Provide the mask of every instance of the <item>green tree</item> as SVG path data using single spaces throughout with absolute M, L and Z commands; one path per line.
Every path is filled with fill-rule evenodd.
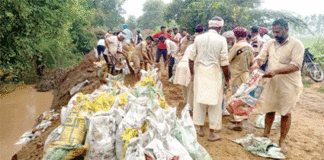
M 1 43 L 0 50 L 0 67 L 5 77 L 13 77 L 12 79 L 8 79 L 8 81 L 14 80 L 19 81 L 25 79 L 29 76 L 33 76 L 34 70 L 36 66 L 35 61 L 43 61 L 48 68 L 70 66 L 76 63 L 80 60 L 81 55 L 77 52 L 72 52 L 82 50 L 81 48 L 77 49 L 78 44 L 73 44 L 73 42 L 78 43 L 79 41 L 71 34 L 74 30 L 72 25 L 79 22 L 80 18 L 86 20 L 79 24 L 82 31 L 86 31 L 86 27 L 90 22 L 86 19 L 91 19 L 92 14 L 92 10 L 87 9 L 87 5 L 86 0 L 58 0 L 54 1 L 42 0 L 37 1 L 31 0 L 20 1 L 12 0 L 2 0 L 0 8 L 0 24 L 1 22 L 0 39 Z
M 316 40 L 312 46 L 311 48 L 311 52 L 314 56 L 315 57 L 317 62 L 323 65 L 324 63 L 324 36 L 318 36 L 317 35 Z
M 97 17 L 99 21 L 98 23 L 94 23 L 96 27 L 97 26 L 106 26 L 109 28 L 114 28 L 114 27 L 125 23 L 125 20 L 123 16 L 121 15 L 125 13 L 125 11 L 122 7 L 122 6 L 126 0 L 87 0 L 90 9 L 95 9 L 102 12 L 104 14 L 97 14 L 96 17 Z
M 136 19 L 135 15 L 130 15 L 127 20 L 126 23 L 129 29 L 132 30 L 137 28 Z
M 137 24 L 139 28 L 146 29 L 150 29 L 154 30 L 156 26 L 160 26 L 165 24 L 164 20 L 163 19 L 163 14 L 165 10 L 165 5 L 163 1 L 161 0 L 147 0 L 144 4 L 143 8 L 143 12 L 144 14 L 137 19 Z
M 261 0 L 203 0 L 199 1 L 195 0 L 173 0 L 167 7 L 167 13 L 164 13 L 164 19 L 167 21 L 174 20 L 181 26 L 186 26 L 192 34 L 194 31 L 194 27 L 199 23 L 203 24 L 207 27 L 208 22 L 211 18 L 215 16 L 219 16 L 223 18 L 225 22 L 223 29 L 223 31 L 233 29 L 234 26 L 240 26 L 244 27 L 249 28 L 253 25 L 261 25 L 266 27 L 270 27 L 271 23 L 274 19 L 283 18 L 287 20 L 293 27 L 300 28 L 305 28 L 306 24 L 301 20 L 292 15 L 291 13 L 282 11 L 280 12 L 269 10 L 259 10 L 258 8 L 261 4 Z

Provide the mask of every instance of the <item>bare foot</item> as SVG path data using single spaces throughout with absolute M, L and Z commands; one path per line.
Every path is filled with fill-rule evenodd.
M 192 118 L 193 114 L 193 110 L 189 110 L 190 115 Z
M 270 137 L 269 134 L 264 133 L 262 136 L 262 137 L 269 138 Z
M 281 152 L 285 154 L 287 153 L 287 151 L 286 144 L 284 140 L 279 140 L 279 147 L 281 148 Z
M 208 139 L 208 141 L 209 141 L 213 142 L 221 139 L 219 135 L 213 132 L 210 132 Z
M 205 132 L 202 130 L 197 130 L 197 135 L 201 137 L 204 137 L 205 136 Z
M 204 137 L 204 130 L 202 129 L 198 129 L 197 131 L 197 135 L 201 137 Z

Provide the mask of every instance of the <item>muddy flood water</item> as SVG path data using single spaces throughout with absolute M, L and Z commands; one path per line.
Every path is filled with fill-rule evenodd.
M 19 140 L 21 135 L 32 128 L 35 123 L 36 118 L 45 111 L 49 110 L 52 102 L 53 98 L 52 92 L 39 92 L 31 86 L 28 86 L 23 89 L 18 89 L 11 93 L 7 95 L 0 97 L 0 155 L 1 159 L 6 160 L 10 159 L 23 145 L 14 145 Z

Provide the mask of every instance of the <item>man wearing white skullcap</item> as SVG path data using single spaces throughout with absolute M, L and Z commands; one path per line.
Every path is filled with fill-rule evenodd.
M 235 39 L 234 32 L 231 30 L 225 32 L 221 35 L 226 38 L 227 43 L 228 47 L 228 52 L 234 45 L 236 40 Z
M 225 38 L 219 34 L 224 24 L 224 20 L 219 17 L 215 17 L 207 23 L 209 27 L 209 31 L 203 34 L 196 37 L 195 40 L 191 55 L 189 55 L 189 64 L 191 73 L 194 78 L 194 99 L 193 116 L 194 124 L 200 127 L 197 131 L 198 136 L 204 136 L 204 129 L 205 115 L 208 108 L 209 126 L 209 136 L 208 141 L 214 141 L 221 139 L 219 135 L 215 133 L 215 130 L 221 130 L 222 124 L 222 101 L 223 99 L 222 74 L 223 71 L 225 76 L 225 83 L 227 88 L 229 85 L 229 78 L 228 67 L 229 63 L 228 58 L 228 52 L 227 43 Z

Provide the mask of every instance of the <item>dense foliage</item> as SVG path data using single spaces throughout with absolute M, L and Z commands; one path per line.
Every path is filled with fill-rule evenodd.
M 312 54 L 313 54 L 316 59 L 316 61 L 322 65 L 324 65 L 324 36 L 318 36 L 315 42 L 311 48 L 311 50 L 310 50 Z
M 165 5 L 163 1 L 161 0 L 149 0 L 145 2 L 143 8 L 143 15 L 138 18 L 137 21 L 138 27 L 144 29 L 150 29 L 154 30 L 156 26 L 159 26 L 164 25 L 163 14 L 165 11 Z
M 1 43 L 0 50 L 1 57 L 0 58 L 0 83 L 25 80 L 29 77 L 35 77 L 36 69 L 38 66 L 42 65 L 50 69 L 58 67 L 70 67 L 79 62 L 84 54 L 88 53 L 95 45 L 97 40 L 94 31 L 100 30 L 105 32 L 109 29 L 121 29 L 122 24 L 127 23 L 130 29 L 140 28 L 141 29 L 151 29 L 155 31 L 160 31 L 160 26 L 163 25 L 169 29 L 175 27 L 187 27 L 190 33 L 194 33 L 194 27 L 199 23 L 203 24 L 207 27 L 208 20 L 217 15 L 221 17 L 225 20 L 225 25 L 223 31 L 231 29 L 235 26 L 241 26 L 249 28 L 253 25 L 259 25 L 270 27 L 271 23 L 274 19 L 283 18 L 289 22 L 292 29 L 297 30 L 301 30 L 307 27 L 303 20 L 312 22 L 312 31 L 321 32 L 324 30 L 322 21 L 323 15 L 306 17 L 296 17 L 293 13 L 281 11 L 277 12 L 269 10 L 260 10 L 261 0 L 174 0 L 170 3 L 166 4 L 161 0 L 148 0 L 144 3 L 143 10 L 143 15 L 137 18 L 133 15 L 128 17 L 127 22 L 122 15 L 125 13 L 122 6 L 126 0 L 18 0 L 2 0 L 0 3 L 0 39 Z M 316 54 L 324 49 L 313 49 Z M 316 44 L 320 45 L 323 41 L 320 38 Z
M 102 26 L 113 27 L 117 25 L 121 25 L 125 21 L 121 15 L 122 11 L 121 6 L 125 0 L 33 0 L 2 0 L 0 3 L 0 39 L 1 43 L 0 48 L 0 77 L 1 75 L 0 83 L 17 81 L 25 81 L 30 78 L 36 77 L 35 72 L 37 67 L 41 65 L 50 69 L 58 67 L 69 67 L 77 63 L 81 60 L 82 54 L 88 53 L 95 45 L 97 39 L 93 32 L 94 28 Z
M 129 29 L 132 30 L 137 28 L 136 17 L 134 15 L 130 15 L 127 20 L 126 23 L 127 24 Z
M 196 0 L 173 0 L 165 9 L 169 11 L 164 13 L 164 19 L 168 21 L 174 20 L 181 26 L 187 26 L 192 34 L 194 31 L 194 27 L 199 23 L 203 24 L 207 27 L 208 20 L 215 16 L 219 16 L 223 18 L 225 22 L 224 26 L 223 31 L 229 30 L 236 26 L 240 26 L 244 27 L 249 28 L 253 25 L 259 25 L 267 27 L 270 27 L 273 20 L 281 18 L 285 19 L 290 23 L 292 27 L 305 28 L 306 24 L 291 13 L 282 11 L 260 10 L 261 0 Z

